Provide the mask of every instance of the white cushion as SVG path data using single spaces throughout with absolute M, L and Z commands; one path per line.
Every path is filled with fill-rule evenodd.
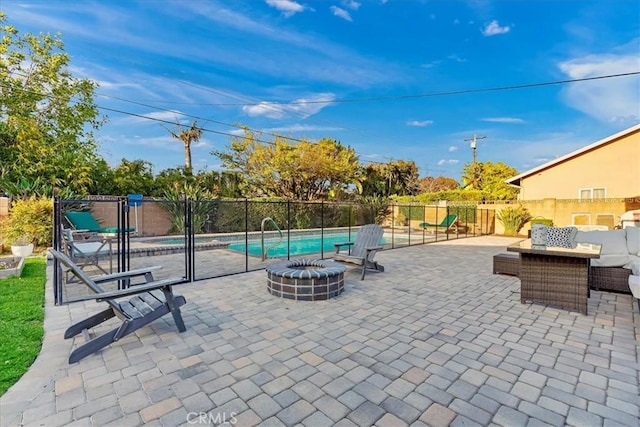
M 586 232 L 582 231 L 577 231 L 576 241 L 582 243 L 590 243 L 602 245 L 601 251 L 601 255 L 623 254 L 625 255 L 629 254 L 627 246 L 625 230 L 609 230 L 605 231 L 590 231 Z
M 608 254 L 602 255 L 601 253 L 600 258 L 595 259 L 591 259 L 590 265 L 596 267 L 624 267 L 629 263 L 630 259 L 628 254 Z
M 74 243 L 72 247 L 73 252 L 72 256 L 76 257 L 91 256 L 99 255 L 108 254 L 110 249 L 109 246 L 101 242 L 90 242 L 86 243 Z
M 640 256 L 637 256 L 629 255 L 629 260 L 624 266 L 624 268 L 627 268 L 632 270 L 632 274 L 636 275 L 640 275 Z
M 640 256 L 640 227 L 626 227 L 624 230 L 626 231 L 627 246 L 629 254 L 634 254 Z
M 635 298 L 640 299 L 640 276 L 636 275 L 630 275 L 628 279 L 628 282 L 630 290 L 632 294 Z

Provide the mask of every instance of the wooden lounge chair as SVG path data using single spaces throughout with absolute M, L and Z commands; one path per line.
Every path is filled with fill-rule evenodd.
M 379 225 L 373 224 L 368 224 L 363 226 L 357 232 L 355 242 L 335 243 L 335 253 L 333 257 L 334 261 L 344 262 L 362 265 L 362 271 L 361 280 L 364 279 L 367 268 L 383 272 L 385 268 L 374 260 L 376 252 L 383 248 L 380 244 L 383 234 L 383 229 Z M 342 247 L 349 247 L 349 253 L 341 252 Z
M 434 229 L 435 230 L 441 229 L 447 232 L 451 230 L 455 232 L 457 228 L 457 215 L 453 214 L 448 214 L 440 224 L 434 224 L 426 222 L 423 222 L 419 224 L 420 227 L 426 230 Z
M 84 335 L 86 342 L 73 350 L 69 358 L 69 363 L 74 363 L 93 353 L 98 351 L 125 336 L 161 317 L 171 312 L 179 332 L 184 332 L 186 328 L 179 307 L 186 303 L 185 297 L 173 294 L 172 286 L 182 282 L 183 278 L 174 278 L 159 280 L 154 280 L 152 272 L 160 267 L 153 267 L 91 278 L 87 275 L 63 253 L 50 248 L 51 255 L 62 264 L 63 268 L 69 270 L 84 284 L 91 290 L 94 294 L 72 300 L 73 302 L 94 300 L 108 304 L 108 308 L 81 321 L 70 326 L 63 335 L 65 339 L 73 337 L 80 333 Z M 111 330 L 95 337 L 91 337 L 88 330 L 116 316 L 123 321 Z M 122 281 L 124 288 L 116 290 L 105 290 L 101 284 Z M 145 278 L 143 283 L 132 283 L 137 279 Z
M 90 212 L 86 211 L 68 211 L 63 214 L 71 226 L 76 230 L 104 234 L 115 234 L 120 232 L 119 227 L 102 227 L 100 224 Z M 135 232 L 135 227 L 130 227 L 125 230 L 127 232 Z

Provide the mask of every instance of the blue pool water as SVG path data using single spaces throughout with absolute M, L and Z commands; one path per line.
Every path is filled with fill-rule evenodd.
M 349 241 L 349 234 L 332 234 L 330 235 L 325 235 L 322 241 L 319 235 L 301 236 L 291 237 L 289 244 L 290 255 L 302 255 L 307 254 L 320 253 L 322 248 L 325 253 L 331 253 L 335 251 L 334 243 L 344 243 Z M 285 234 L 281 244 L 275 247 L 270 247 L 278 243 L 279 239 L 265 239 L 265 247 L 270 248 L 267 253 L 267 257 L 282 257 L 287 255 L 287 239 Z M 247 248 L 245 242 L 231 243 L 228 247 L 228 249 L 243 253 L 247 250 L 250 255 L 261 256 L 261 241 L 250 241 Z M 355 233 L 352 233 L 352 240 L 355 239 Z M 381 244 L 385 243 L 383 238 Z

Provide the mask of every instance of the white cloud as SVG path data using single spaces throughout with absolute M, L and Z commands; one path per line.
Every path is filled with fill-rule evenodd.
M 446 58 L 459 63 L 463 63 L 467 61 L 466 59 L 462 58 L 455 54 L 451 54 Z
M 455 165 L 459 163 L 459 160 L 455 159 L 442 159 L 437 162 L 438 167 L 439 166 L 448 165 Z
M 449 152 L 453 152 L 458 151 L 459 148 L 456 146 L 450 146 L 448 149 Z
M 406 123 L 407 126 L 420 127 L 425 127 L 430 125 L 434 123 L 433 122 L 432 120 L 425 120 L 421 121 L 415 120 L 411 120 Z
M 134 123 L 139 124 L 143 123 L 156 125 L 161 124 L 168 125 L 168 123 L 163 123 L 161 122 L 183 123 L 185 118 L 185 114 L 178 111 L 172 110 L 170 111 L 165 111 L 143 112 L 136 116 L 130 115 L 119 119 L 116 121 L 120 124 Z
M 640 93 L 637 89 L 640 85 L 640 75 L 632 75 L 631 76 L 619 77 L 573 83 L 563 87 L 562 98 L 569 106 L 603 122 L 611 123 L 630 124 L 640 121 Z M 640 71 L 640 58 L 637 54 L 637 47 L 638 39 L 624 47 L 625 53 L 619 53 L 593 54 L 568 60 L 557 65 L 559 69 L 571 79 L 577 79 Z
M 497 20 L 493 20 L 488 24 L 485 27 L 482 31 L 483 35 L 488 37 L 496 35 L 508 33 L 512 27 L 506 26 L 500 26 Z
M 335 98 L 335 94 L 331 93 L 321 93 L 313 96 L 307 99 L 303 98 L 298 99 L 286 104 L 275 103 L 271 102 L 263 102 L 253 105 L 246 105 L 242 107 L 243 111 L 248 115 L 253 117 L 258 116 L 263 116 L 274 119 L 282 119 L 288 117 L 295 116 L 305 118 L 315 114 L 324 108 L 330 105 Z
M 353 0 L 343 0 L 342 3 L 344 6 L 352 10 L 357 10 L 360 8 L 361 4 L 360 2 Z
M 305 10 L 305 7 L 298 3 L 294 1 L 288 0 L 266 0 L 266 2 L 269 6 L 274 8 L 282 12 L 285 17 L 290 17 L 297 13 Z
M 352 21 L 352 19 L 348 11 L 345 10 L 336 6 L 331 6 L 330 9 L 332 13 L 336 16 L 341 18 L 347 21 Z
M 283 133 L 308 132 L 327 132 L 342 131 L 345 129 L 340 127 L 318 126 L 299 124 L 293 124 L 295 125 L 276 127 L 266 129 L 262 129 L 262 131 L 267 132 Z
M 524 120 L 519 118 L 505 117 L 494 117 L 492 118 L 485 118 L 481 119 L 482 121 L 500 123 L 509 123 L 511 124 L 524 123 Z

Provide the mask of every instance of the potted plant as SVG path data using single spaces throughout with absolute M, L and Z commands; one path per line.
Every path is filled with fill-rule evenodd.
M 33 239 L 23 235 L 14 240 L 11 244 L 11 251 L 14 256 L 19 257 L 27 257 L 33 255 L 34 244 L 32 243 Z

